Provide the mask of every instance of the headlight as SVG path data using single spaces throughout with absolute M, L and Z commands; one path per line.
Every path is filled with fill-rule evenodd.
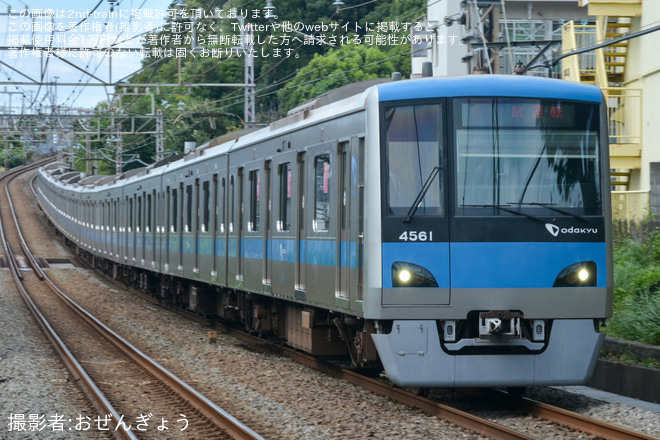
M 597 278 L 597 267 L 594 261 L 586 261 L 571 265 L 561 271 L 556 278 L 553 287 L 591 287 L 596 286 Z
M 398 273 L 398 280 L 405 284 L 409 282 L 412 276 L 410 272 L 406 269 L 401 269 Z
M 396 261 L 392 265 L 392 283 L 393 287 L 439 287 L 436 280 L 431 272 L 423 267 L 412 263 Z

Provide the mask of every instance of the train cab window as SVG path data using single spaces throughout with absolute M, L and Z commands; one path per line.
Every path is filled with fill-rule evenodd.
M 260 207 L 260 174 L 259 170 L 254 170 L 249 172 L 248 178 L 249 180 L 249 208 L 247 228 L 249 232 L 255 232 L 259 231 L 259 225 L 260 217 L 259 213 Z
M 396 216 L 406 216 L 419 197 L 416 216 L 443 215 L 444 197 L 442 183 L 443 178 L 441 173 L 443 152 L 443 128 L 442 106 L 435 104 L 433 105 L 413 105 L 390 107 L 385 110 L 385 141 L 384 152 L 385 156 L 384 179 L 386 210 L 387 215 Z
M 292 192 L 292 170 L 291 163 L 280 164 L 278 168 L 279 180 L 279 210 L 277 222 L 277 231 L 289 231 L 291 226 L 291 214 Z
M 330 226 L 330 203 L 331 169 L 330 156 L 327 154 L 316 156 L 314 164 L 314 170 L 315 174 L 314 181 L 314 208 L 313 227 L 315 232 L 325 232 L 329 230 Z
M 574 215 L 597 215 L 601 213 L 601 200 L 599 150 L 599 114 L 598 105 L 565 101 L 530 99 L 463 98 L 454 100 L 454 121 L 457 213 L 465 215 L 555 215 L 567 212 Z
M 202 214 L 201 218 L 202 220 L 200 226 L 202 232 L 206 232 L 209 230 L 210 214 L 210 202 L 211 198 L 210 189 L 210 181 L 204 181 L 202 185 Z

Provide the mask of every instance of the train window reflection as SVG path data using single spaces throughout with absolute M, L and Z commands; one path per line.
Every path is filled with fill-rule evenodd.
M 185 232 L 192 232 L 193 202 L 193 189 L 192 185 L 186 185 L 186 211 Z
M 398 216 L 406 215 L 426 181 L 436 168 L 441 169 L 442 145 L 442 110 L 440 105 L 411 105 L 392 107 L 386 110 L 385 128 L 386 138 L 385 142 L 386 168 L 385 182 L 386 190 L 387 214 Z M 442 172 L 432 183 L 419 205 L 416 215 L 441 215 L 443 210 Z
M 534 99 L 473 99 L 456 99 L 454 103 L 455 128 L 457 207 L 462 214 L 477 214 L 481 212 L 490 215 L 513 215 L 510 210 L 492 208 L 506 206 L 531 214 L 548 214 L 548 208 L 568 209 L 571 213 L 596 215 L 601 213 L 600 167 L 598 152 L 599 113 L 597 105 Z
M 315 205 L 313 224 L 314 230 L 318 232 L 324 232 L 329 230 L 330 224 L 330 191 L 331 171 L 330 156 L 327 154 L 316 156 L 314 165 L 315 175 L 314 183 L 315 187 L 314 196 L 315 194 Z
M 291 162 L 282 164 L 278 167 L 279 181 L 279 217 L 277 223 L 277 227 L 278 231 L 286 232 L 290 230 L 291 222 L 292 183 L 292 173 Z
M 249 199 L 249 214 L 247 227 L 248 231 L 255 232 L 259 231 L 259 223 L 260 217 L 259 213 L 260 207 L 260 174 L 258 170 L 249 171 L 249 192 L 250 190 Z
M 203 198 L 202 205 L 202 213 L 201 232 L 207 232 L 209 228 L 210 214 L 210 202 L 211 198 L 210 189 L 210 181 L 204 181 L 202 187 Z
M 172 189 L 172 205 L 171 228 L 171 232 L 177 232 L 178 224 L 177 220 L 178 218 L 178 194 L 177 189 Z

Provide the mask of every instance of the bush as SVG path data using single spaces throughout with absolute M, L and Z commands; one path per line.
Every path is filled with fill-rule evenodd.
M 625 238 L 615 245 L 614 254 L 614 304 L 613 317 L 607 328 L 608 333 L 621 338 L 652 344 L 660 345 L 660 233 L 656 229 L 643 240 L 636 241 L 631 238 Z
M 660 345 L 660 291 L 631 296 L 618 307 L 619 310 L 615 312 L 613 319 L 608 328 L 608 332 L 612 332 L 618 337 L 625 339 L 656 345 Z

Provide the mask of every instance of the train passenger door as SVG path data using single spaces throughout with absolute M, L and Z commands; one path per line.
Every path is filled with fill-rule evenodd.
M 149 256 L 151 260 L 149 265 L 152 269 L 155 268 L 156 262 L 156 226 L 154 221 L 156 209 L 155 203 L 157 199 L 156 190 L 152 190 L 152 192 L 147 195 L 147 200 L 145 220 L 146 221 L 145 232 L 149 237 L 149 241 L 150 245 L 146 248 L 150 249 Z
M 112 244 L 111 248 L 114 260 L 118 262 L 120 257 L 119 252 L 120 228 L 119 218 L 120 218 L 119 212 L 120 208 L 120 198 L 113 199 L 113 210 L 112 229 L 111 233 L 112 239 Z
M 212 213 L 213 221 L 212 225 L 214 242 L 213 249 L 213 264 L 211 277 L 221 285 L 226 287 L 227 283 L 228 230 L 228 193 L 229 189 L 228 172 L 228 156 L 225 155 L 218 158 L 218 162 L 216 166 L 218 173 L 214 175 L 213 190 L 213 196 L 215 208 Z
M 272 167 L 272 203 L 271 212 L 272 230 L 268 232 L 271 239 L 268 257 L 270 277 L 272 292 L 282 295 L 293 296 L 298 285 L 299 257 L 299 213 L 301 201 L 300 183 L 297 177 L 299 172 L 298 155 L 297 151 L 288 151 L 275 157 Z
M 350 229 L 349 224 L 351 182 L 351 150 L 349 141 L 339 142 L 338 151 L 339 170 L 338 179 L 338 205 L 336 254 L 336 298 L 338 298 L 341 306 L 348 308 L 350 273 L 350 265 L 351 245 L 349 233 Z
M 200 229 L 200 222 L 203 214 L 200 209 L 200 179 L 196 177 L 194 184 L 192 199 L 188 208 L 192 214 L 192 218 L 188 219 L 189 226 L 193 235 L 192 250 L 194 257 L 194 262 L 192 270 L 195 273 L 199 273 L 199 251 Z M 191 215 L 187 214 L 190 218 Z
M 141 266 L 144 266 L 145 260 L 145 226 L 143 222 L 144 220 L 144 205 L 146 198 L 146 192 L 141 192 L 143 193 L 138 193 L 137 199 L 136 216 L 137 216 L 136 223 L 136 233 L 137 237 L 136 246 L 136 263 Z
M 307 169 L 310 173 L 307 179 L 307 199 L 305 200 L 306 230 L 304 246 L 305 250 L 305 275 L 306 299 L 334 305 L 337 286 L 337 273 L 336 269 L 338 240 L 337 229 L 338 187 L 334 176 L 338 173 L 337 151 L 338 145 L 335 141 L 316 145 L 307 149 Z
M 265 218 L 262 224 L 264 228 L 263 247 L 262 256 L 263 254 L 263 282 L 262 280 L 264 291 L 270 292 L 272 288 L 271 278 L 272 268 L 272 262 L 270 258 L 269 251 L 272 236 L 271 223 L 272 194 L 271 171 L 272 162 L 268 159 L 264 164 L 264 174 L 265 196 L 262 198 L 265 205 L 263 210 Z
M 238 168 L 236 187 L 235 190 L 236 190 L 237 202 L 236 222 L 235 227 L 237 228 L 236 249 L 237 255 L 236 278 L 237 284 L 242 287 L 243 283 L 243 232 L 244 210 L 243 180 L 244 178 L 244 168 Z
M 227 268 L 228 246 L 228 207 L 227 203 L 228 199 L 228 177 L 225 171 L 219 179 L 217 197 L 218 197 L 216 214 L 215 233 L 215 243 L 214 262 L 215 274 L 219 283 L 225 287 L 227 284 Z
M 242 238 L 242 231 L 241 231 L 243 219 L 242 211 L 243 207 L 243 168 L 237 168 L 235 167 L 230 170 L 229 176 L 228 199 L 228 217 L 227 221 L 228 225 L 227 244 L 227 285 L 231 287 L 242 287 L 243 276 L 241 260 L 242 246 L 241 242 Z
M 161 244 L 161 258 L 162 270 L 165 272 L 169 272 L 170 260 L 170 245 L 169 243 L 171 231 L 171 206 L 173 199 L 173 192 L 176 192 L 176 189 L 173 189 L 168 185 L 164 197 L 165 198 L 164 205 L 164 217 L 163 232 Z
M 180 209 L 175 205 L 173 212 L 173 218 L 175 222 L 178 226 L 178 232 L 176 233 L 177 247 L 177 262 L 178 260 L 177 269 L 179 272 L 183 270 L 183 234 L 184 230 L 183 219 L 183 212 L 185 200 L 184 183 L 180 183 L 178 192 L 179 196 Z
M 297 169 L 296 176 L 297 174 L 298 202 L 295 248 L 295 295 L 297 299 L 305 299 L 306 279 L 306 249 L 305 245 L 306 231 L 305 200 L 305 194 L 306 182 L 305 178 L 306 172 L 306 156 L 304 152 L 298 154 L 296 165 Z

